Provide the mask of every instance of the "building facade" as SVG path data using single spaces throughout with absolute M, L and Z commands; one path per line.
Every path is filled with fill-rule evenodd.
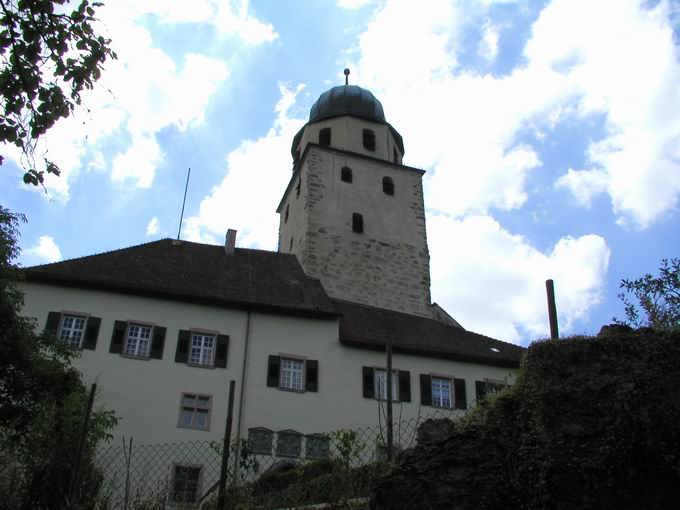
M 386 122 L 381 104 L 369 91 L 347 84 L 324 93 L 312 108 L 309 121 L 293 140 L 294 171 L 278 207 L 280 218 L 279 252 L 234 248 L 234 234 L 231 230 L 224 247 L 166 239 L 119 250 L 25 269 L 25 313 L 62 340 L 82 350 L 75 363 L 87 381 L 98 383 L 97 405 L 112 409 L 122 419 L 114 432 L 117 437 L 132 438 L 138 444 L 223 438 L 225 428 L 229 385 L 236 382 L 233 438 L 247 440 L 258 453 L 300 458 L 318 456 L 327 446 L 328 431 L 376 425 L 377 409 L 386 398 L 386 344 L 393 345 L 393 400 L 402 419 L 413 418 L 435 410 L 466 410 L 488 386 L 510 383 L 524 349 L 465 330 L 430 299 L 429 255 L 426 235 L 421 170 L 403 165 L 404 144 L 398 132 Z M 180 458 L 174 469 L 200 469 L 184 467 Z

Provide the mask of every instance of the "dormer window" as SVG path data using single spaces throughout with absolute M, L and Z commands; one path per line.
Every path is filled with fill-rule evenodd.
M 393 180 L 389 177 L 385 176 L 382 181 L 383 188 L 383 192 L 386 194 L 391 196 L 394 195 L 394 184 Z
M 357 213 L 353 213 L 352 220 L 352 228 L 354 232 L 359 233 L 363 233 L 364 229 L 363 221 L 363 217 L 361 214 Z
M 319 144 L 323 146 L 330 146 L 331 144 L 331 128 L 329 127 L 325 127 L 327 128 L 322 128 L 319 132 Z
M 346 166 L 341 168 L 341 181 L 349 183 L 352 183 L 352 169 Z
M 364 148 L 370 151 L 375 151 L 376 145 L 376 137 L 374 131 L 369 129 L 363 129 L 363 144 Z

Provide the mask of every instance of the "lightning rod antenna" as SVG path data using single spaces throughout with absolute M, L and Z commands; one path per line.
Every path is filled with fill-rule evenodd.
M 188 171 L 184 194 L 183 202 L 182 207 L 178 230 L 177 239 L 179 242 L 181 232 L 183 217 L 185 206 L 186 198 L 188 187 L 191 170 L 189 167 Z

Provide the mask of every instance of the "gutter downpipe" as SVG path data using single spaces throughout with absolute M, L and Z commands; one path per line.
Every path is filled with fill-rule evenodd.
M 244 409 L 246 402 L 245 397 L 246 377 L 246 373 L 248 362 L 248 350 L 250 337 L 252 306 L 248 305 L 247 317 L 243 358 L 241 382 L 240 387 L 239 404 L 237 421 L 235 457 L 235 479 L 238 480 L 239 470 L 239 464 L 241 440 L 242 428 L 242 422 L 244 414 Z

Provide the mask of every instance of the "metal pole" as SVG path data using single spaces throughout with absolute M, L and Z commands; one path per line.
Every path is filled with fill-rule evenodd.
M 548 310 L 550 326 L 550 339 L 558 339 L 559 337 L 558 324 L 556 306 L 554 290 L 554 283 L 552 279 L 548 279 L 545 283 L 546 283 L 547 298 L 548 304 Z
M 218 491 L 218 509 L 225 510 L 227 501 L 225 497 L 227 472 L 229 459 L 229 455 L 233 415 L 233 409 L 235 389 L 235 380 L 230 381 L 228 405 L 227 418 L 225 429 L 220 476 L 220 481 Z
M 386 404 L 387 414 L 386 418 L 387 436 L 387 459 L 389 463 L 393 460 L 393 420 L 392 397 L 393 388 L 392 381 L 392 346 L 389 342 L 386 347 L 387 355 L 386 386 Z
M 78 485 L 80 476 L 80 470 L 86 442 L 87 431 L 91 412 L 95 395 L 96 388 L 96 384 L 92 384 L 80 434 L 76 460 L 71 479 L 71 483 L 69 489 L 69 504 L 72 505 L 76 502 Z
M 130 466 L 131 462 L 132 446 L 133 439 L 134 438 L 130 437 L 129 442 L 129 447 L 127 453 L 126 452 L 125 441 L 123 437 L 123 451 L 125 456 L 126 464 L 126 473 L 125 490 L 124 509 L 128 510 L 129 506 L 129 498 L 130 476 Z
M 180 236 L 182 224 L 186 198 L 188 187 L 191 170 L 189 167 L 188 171 L 187 178 L 185 186 L 185 190 L 183 199 L 183 203 L 181 213 L 179 225 L 178 230 L 177 238 L 178 242 L 180 240 Z

